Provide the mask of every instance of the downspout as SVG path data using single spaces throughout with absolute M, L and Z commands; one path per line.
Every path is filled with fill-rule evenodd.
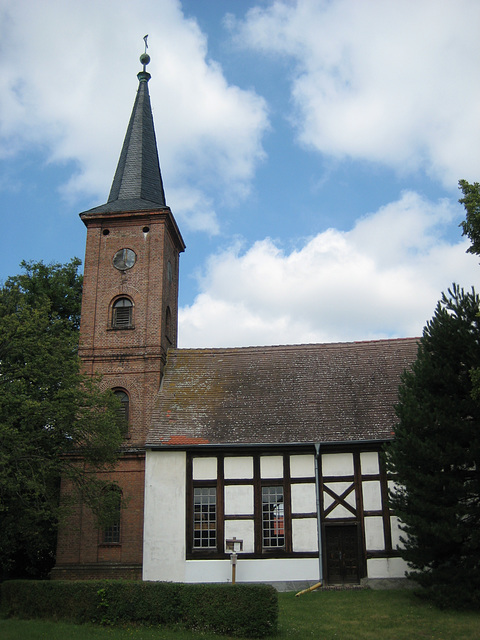
M 319 582 L 323 582 L 323 571 L 322 548 L 322 530 L 320 502 L 320 486 L 319 469 L 320 447 L 320 443 L 315 443 L 315 450 L 316 454 L 315 459 L 315 472 L 316 494 L 317 522 L 318 543 L 319 559 Z

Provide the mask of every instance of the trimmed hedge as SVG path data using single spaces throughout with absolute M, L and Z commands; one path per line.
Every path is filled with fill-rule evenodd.
M 6 581 L 1 586 L 1 614 L 6 617 L 37 618 L 68 621 L 80 624 L 87 622 L 110 625 L 134 624 L 153 625 L 179 625 L 187 629 L 207 630 L 227 635 L 255 637 L 260 638 L 276 632 L 278 617 L 278 597 L 274 588 L 267 585 L 188 584 L 157 582 L 119 581 L 25 581 Z

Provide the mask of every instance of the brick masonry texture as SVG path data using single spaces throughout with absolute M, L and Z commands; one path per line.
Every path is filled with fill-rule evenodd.
M 121 488 L 127 507 L 122 510 L 120 544 L 102 545 L 101 532 L 97 526 L 94 515 L 81 501 L 80 497 L 72 493 L 72 486 L 62 481 L 62 500 L 64 504 L 72 504 L 70 517 L 64 526 L 59 529 L 56 566 L 51 577 L 66 579 L 77 579 L 80 574 L 85 576 L 86 566 L 93 577 L 107 577 L 105 570 L 108 564 L 118 568 L 120 572 L 119 577 L 123 577 L 121 573 L 128 564 L 128 575 L 136 566 L 135 572 L 141 571 L 143 547 L 143 524 L 145 461 L 144 452 L 125 454 L 119 462 L 115 470 L 104 474 L 97 474 L 102 478 L 117 483 Z M 99 565 L 95 573 L 93 565 Z M 111 577 L 112 570 L 107 570 Z
M 101 544 L 101 535 L 92 513 L 78 500 L 66 525 L 60 529 L 57 548 L 57 563 L 51 577 L 66 579 L 116 577 L 141 577 L 143 534 L 143 512 L 145 460 L 144 445 L 155 400 L 159 389 L 168 349 L 177 345 L 177 326 L 179 253 L 185 247 L 168 207 L 154 211 L 81 215 L 87 226 L 87 236 L 79 352 L 85 372 L 91 375 L 101 374 L 103 388 L 122 388 L 129 394 L 129 432 L 124 444 L 124 452 L 114 471 L 99 475 L 119 484 L 128 507 L 122 511 L 120 544 Z M 133 329 L 113 329 L 111 323 L 113 302 L 124 295 L 133 301 Z M 137 260 L 131 269 L 120 271 L 113 266 L 113 257 L 117 251 L 126 248 L 133 250 Z M 166 327 L 167 307 L 171 313 L 170 330 Z M 71 488 L 63 483 L 62 492 L 65 499 Z
M 130 397 L 131 427 L 129 435 L 131 446 L 140 446 L 144 444 L 155 397 L 158 391 L 168 348 L 177 345 L 177 316 L 179 245 L 171 231 L 170 216 L 165 212 L 122 215 L 108 215 L 83 218 L 88 226 L 79 353 L 84 365 L 84 370 L 90 374 L 98 373 L 103 375 L 103 387 L 125 389 Z M 127 296 L 133 302 L 133 328 L 113 329 L 111 325 L 112 307 L 117 298 Z M 136 262 L 131 269 L 120 271 L 113 266 L 113 258 L 116 252 L 125 247 L 136 253 Z M 168 336 L 166 330 L 167 306 L 171 315 L 171 328 Z M 168 276 L 168 262 L 171 266 L 172 278 Z

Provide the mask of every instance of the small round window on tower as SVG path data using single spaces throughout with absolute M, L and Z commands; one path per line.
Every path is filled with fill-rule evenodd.
M 113 266 L 119 270 L 124 271 L 129 269 L 133 267 L 136 261 L 136 255 L 134 251 L 130 249 L 126 248 L 120 250 L 116 252 L 113 258 Z
M 104 229 L 103 231 L 103 235 L 105 236 L 109 235 L 110 232 L 109 229 Z
M 147 233 L 151 230 L 150 229 L 148 226 L 144 226 L 142 230 L 144 234 L 145 233 Z

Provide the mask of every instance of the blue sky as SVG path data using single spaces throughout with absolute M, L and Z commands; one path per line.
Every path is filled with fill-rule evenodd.
M 462 217 L 457 180 L 480 181 L 480 84 L 478 80 L 480 5 L 477 0 L 326 0 L 137 0 L 83 0 L 0 0 L 0 213 L 2 221 L 0 280 L 18 272 L 21 259 L 66 262 L 73 256 L 84 257 L 85 231 L 77 213 L 106 201 L 137 88 L 138 56 L 143 50 L 143 36 L 149 33 L 150 89 L 166 196 L 188 246 L 181 258 L 179 346 L 225 346 L 358 340 L 419 335 L 441 294 L 454 281 L 468 288 L 479 283 L 479 259 L 464 252 L 468 246 L 458 227 Z

